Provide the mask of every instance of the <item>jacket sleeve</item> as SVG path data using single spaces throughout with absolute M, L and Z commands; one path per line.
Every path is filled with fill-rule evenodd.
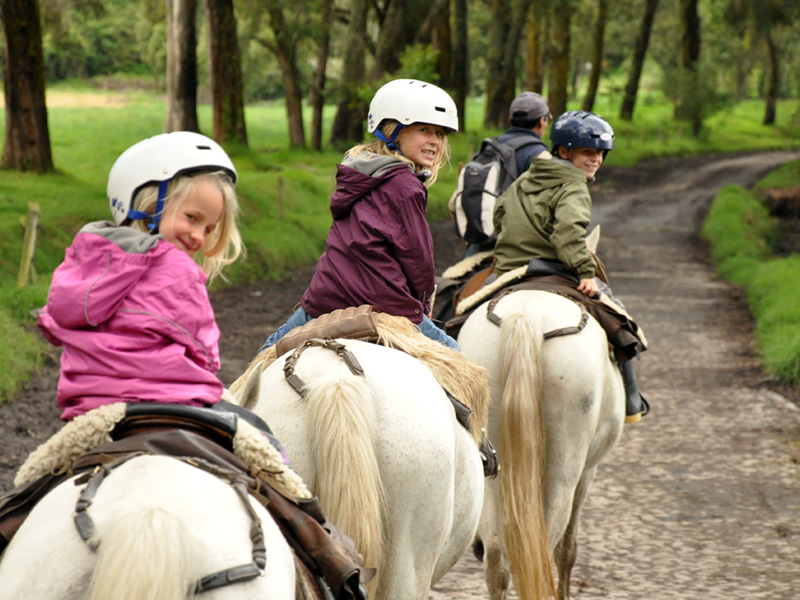
M 433 259 L 433 245 L 431 233 L 425 216 L 427 201 L 427 193 L 424 188 L 401 197 L 391 203 L 393 218 L 387 230 L 387 238 L 393 245 L 398 262 L 407 279 L 412 296 L 422 303 L 424 312 L 429 313 L 431 308 L 430 304 L 435 284 L 435 271 Z
M 46 309 L 53 319 L 63 327 L 70 329 L 97 326 L 111 317 L 147 269 L 147 261 L 140 256 L 126 254 L 112 244 L 91 240 L 88 247 L 76 238 L 76 243 L 67 249 L 64 262 L 55 270 L 49 292 Z M 93 253 L 90 259 L 75 254 Z
M 586 232 L 591 220 L 591 198 L 585 186 L 564 185 L 562 189 L 554 198 L 554 211 L 553 232 L 551 238 L 551 242 L 556 251 L 559 261 L 572 270 L 582 279 L 595 277 L 596 264 L 587 249 L 585 240 Z

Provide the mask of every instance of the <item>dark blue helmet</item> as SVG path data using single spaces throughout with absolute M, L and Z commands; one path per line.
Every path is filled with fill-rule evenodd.
M 573 148 L 595 148 L 604 150 L 604 156 L 610 150 L 614 148 L 614 132 L 608 122 L 598 115 L 587 111 L 577 110 L 565 112 L 553 122 L 550 132 L 550 139 L 553 145 L 552 150 L 553 155 L 557 154 L 558 147 L 562 146 L 568 149 Z

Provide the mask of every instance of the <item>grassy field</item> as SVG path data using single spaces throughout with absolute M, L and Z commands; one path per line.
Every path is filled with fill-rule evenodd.
M 39 363 L 43 345 L 33 328 L 36 308 L 44 304 L 51 274 L 78 228 L 88 221 L 108 218 L 105 190 L 107 173 L 117 156 L 133 143 L 162 131 L 165 112 L 164 99 L 145 91 L 116 92 L 72 85 L 48 89 L 48 113 L 55 174 L 39 175 L 3 171 L 0 178 L 0 359 L 4 367 L 0 380 L 0 403 L 11 397 Z M 247 248 L 247 258 L 228 270 L 229 285 L 267 278 L 279 278 L 292 269 L 314 262 L 322 250 L 329 223 L 328 200 L 334 185 L 333 173 L 344 149 L 328 148 L 321 153 L 289 150 L 284 106 L 278 102 L 246 107 L 249 148 L 227 147 L 241 177 L 237 188 L 242 204 L 242 232 Z M 752 101 L 731 105 L 707 120 L 707 126 L 698 139 L 691 136 L 688 125 L 671 120 L 671 105 L 653 97 L 642 100 L 632 123 L 616 120 L 619 103 L 602 97 L 595 110 L 609 119 L 616 131 L 616 147 L 606 164 L 632 166 L 643 160 L 670 156 L 800 147 L 800 101 L 781 101 L 777 126 L 760 126 L 764 103 Z M 455 185 L 458 163 L 467 160 L 485 136 L 499 133 L 481 129 L 482 99 L 472 99 L 467 105 L 467 131 L 451 136 L 452 160 L 430 192 L 429 217 L 432 221 L 447 217 L 447 201 Z M 32 201 L 40 204 L 41 214 L 35 260 L 36 278 L 33 284 L 21 290 L 16 287 L 23 237 L 20 221 Z M 199 107 L 200 128 L 208 134 L 211 130 L 210 107 Z M 334 114 L 331 107 L 325 115 L 329 121 Z

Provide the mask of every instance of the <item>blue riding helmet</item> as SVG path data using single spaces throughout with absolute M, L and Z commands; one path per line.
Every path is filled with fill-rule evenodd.
M 607 121 L 598 115 L 587 111 L 576 110 L 566 112 L 561 115 L 553 122 L 550 132 L 550 139 L 553 145 L 552 150 L 553 155 L 557 155 L 557 148 L 562 146 L 568 149 L 575 148 L 595 148 L 604 150 L 604 158 L 608 151 L 614 148 L 614 131 Z

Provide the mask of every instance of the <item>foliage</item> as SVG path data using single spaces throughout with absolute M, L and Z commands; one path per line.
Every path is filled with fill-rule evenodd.
M 741 285 L 747 284 L 761 263 L 772 257 L 770 239 L 772 228 L 768 211 L 754 196 L 738 186 L 726 186 L 717 195 L 710 210 L 701 233 L 710 242 L 712 249 L 712 257 L 717 265 L 717 271 L 719 275 Z
M 4 285 L 0 290 L 0 298 L 3 302 L 0 306 L 0 331 L 2 331 L 2 344 L 0 344 L 0 362 L 3 366 L 0 382 L 0 403 L 11 397 L 30 379 L 31 375 L 41 364 L 44 351 L 44 342 L 36 336 L 30 334 L 10 312 L 5 307 L 5 300 L 11 296 Z
M 766 209 L 757 198 L 763 189 L 796 186 L 800 179 L 800 160 L 786 164 L 771 173 L 749 193 L 738 186 L 725 187 L 716 197 L 704 223 L 702 234 L 710 243 L 718 275 L 743 287 L 746 292 L 747 301 L 756 321 L 756 338 L 765 368 L 781 382 L 796 385 L 800 384 L 800 306 L 796 300 L 800 292 L 800 256 L 775 257 L 770 248 L 775 236 L 773 223 Z

